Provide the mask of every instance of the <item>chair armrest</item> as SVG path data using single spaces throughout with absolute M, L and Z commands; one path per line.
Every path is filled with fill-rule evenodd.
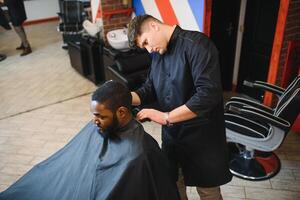
M 114 74 L 116 76 L 120 79 L 125 83 L 128 85 L 128 80 L 121 75 L 116 69 L 117 68 L 116 65 L 111 65 L 113 66 L 107 66 L 107 70 Z
M 277 96 L 278 96 L 278 97 L 282 95 L 285 90 L 285 89 L 278 86 L 261 81 L 255 81 L 253 82 L 245 80 L 243 83 L 243 85 L 250 87 L 259 89 L 265 91 L 271 92 Z
M 252 120 L 257 121 L 261 123 L 267 123 L 269 124 L 277 127 L 284 130 L 288 130 L 290 127 L 291 126 L 289 122 L 279 117 L 272 115 L 272 114 L 265 111 L 261 110 L 260 109 L 248 106 L 244 106 L 243 108 L 233 107 L 235 106 L 230 106 L 229 109 L 229 111 L 248 118 Z
M 272 114 L 275 111 L 271 108 L 266 106 L 261 103 L 248 99 L 240 97 L 232 97 L 225 105 L 225 110 L 228 110 L 229 106 L 233 105 L 234 106 L 241 108 L 244 106 L 251 106 L 265 111 Z

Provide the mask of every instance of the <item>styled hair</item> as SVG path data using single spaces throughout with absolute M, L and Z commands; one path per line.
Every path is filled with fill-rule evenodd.
M 128 87 L 117 81 L 111 80 L 106 82 L 97 89 L 92 95 L 92 101 L 96 101 L 101 104 L 104 104 L 107 108 L 113 112 L 115 112 L 119 107 L 123 106 L 131 110 L 132 97 Z
M 128 26 L 128 36 L 129 46 L 132 48 L 136 48 L 137 46 L 137 41 L 136 41 L 138 36 L 140 36 L 143 32 L 143 26 L 146 21 L 153 20 L 159 23 L 161 23 L 162 22 L 150 15 L 144 14 L 146 15 L 142 15 L 134 17 L 130 22 Z

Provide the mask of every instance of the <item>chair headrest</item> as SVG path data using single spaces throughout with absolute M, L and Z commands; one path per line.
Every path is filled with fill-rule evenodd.
M 97 34 L 98 33 L 101 31 L 101 28 L 95 24 L 89 21 L 90 20 L 85 20 L 82 25 L 83 25 L 83 27 L 90 36 L 95 37 Z
M 115 61 L 118 69 L 120 72 L 126 74 L 135 72 L 149 68 L 151 64 L 151 59 L 148 53 L 142 53 L 140 54 L 134 54 L 130 56 L 122 57 L 121 56 L 117 57 Z

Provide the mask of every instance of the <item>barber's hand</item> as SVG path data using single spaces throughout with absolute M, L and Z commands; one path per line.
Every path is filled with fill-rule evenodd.
M 0 3 L 4 3 L 4 0 L 0 0 Z
M 165 125 L 166 123 L 165 113 L 162 112 L 154 109 L 143 109 L 139 112 L 138 112 L 136 116 L 137 120 L 142 121 L 147 120 L 145 119 L 150 119 L 150 120 L 162 125 Z

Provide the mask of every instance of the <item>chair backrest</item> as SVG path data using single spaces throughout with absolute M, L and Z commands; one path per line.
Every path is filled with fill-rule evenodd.
M 300 52 L 300 40 L 289 40 L 287 46 L 287 50 L 285 62 L 283 68 L 282 78 L 281 83 L 281 87 L 287 87 L 287 86 L 292 79 L 299 74 L 298 72 L 300 68 L 300 56 L 299 58 Z
M 274 113 L 274 115 L 286 120 L 291 124 L 293 124 L 297 117 L 300 112 L 300 79 L 295 86 L 291 88 L 289 92 L 285 94 L 283 98 L 282 97 L 280 102 L 278 102 L 278 103 Z
M 84 3 L 78 0 L 59 0 L 60 10 L 61 14 L 62 12 L 61 18 L 62 16 L 62 22 L 68 24 L 68 23 L 71 24 L 81 23 L 84 21 L 85 17 L 84 10 Z
M 300 76 L 297 76 L 288 86 L 278 100 L 277 104 L 274 110 L 276 111 L 274 112 L 275 114 L 277 109 L 278 110 L 287 100 L 296 89 L 300 87 Z
M 296 76 L 290 84 L 286 87 L 285 91 L 287 91 L 294 87 L 295 85 L 296 84 L 297 84 L 300 79 L 300 75 Z

